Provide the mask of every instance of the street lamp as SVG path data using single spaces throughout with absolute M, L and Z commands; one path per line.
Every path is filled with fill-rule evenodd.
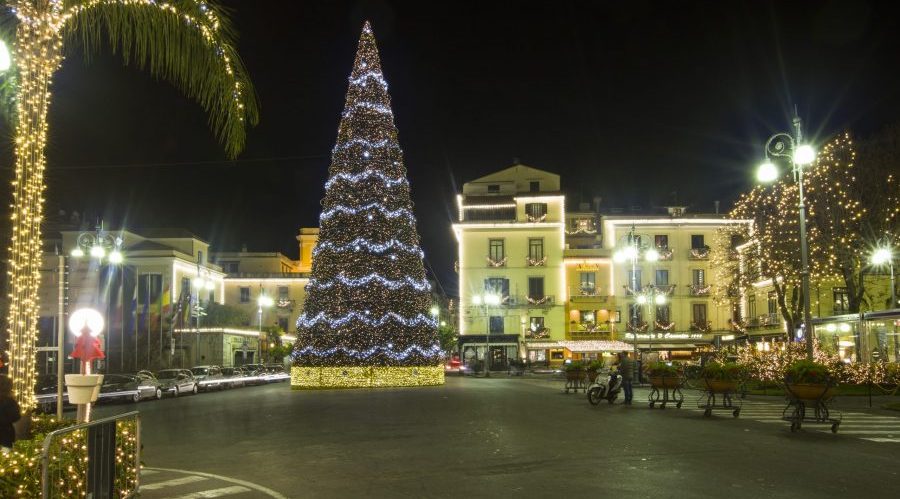
M 881 266 L 888 265 L 890 270 L 890 282 L 891 300 L 889 309 L 894 309 L 897 305 L 895 286 L 895 279 L 892 249 L 889 247 L 883 247 L 875 250 L 871 256 L 870 261 L 873 266 Z
M 642 245 L 642 235 L 636 233 L 634 224 L 623 238 L 626 245 L 613 253 L 613 260 L 618 263 L 631 262 L 630 290 L 639 304 L 647 304 L 648 296 L 640 292 L 640 284 L 637 278 L 637 263 L 642 255 L 645 261 L 654 262 L 658 261 L 661 255 L 655 247 Z M 635 367 L 637 370 L 638 348 L 637 340 L 638 316 L 638 307 L 632 307 L 631 322 L 632 327 Z M 661 299 L 665 300 L 665 296 L 661 295 Z M 650 300 L 656 300 L 652 296 Z
M 258 329 L 261 334 L 262 316 L 263 312 L 263 308 L 268 308 L 274 306 L 274 300 L 270 297 L 264 294 L 261 287 L 260 290 L 260 294 L 257 299 L 258 307 Z
M 12 62 L 11 54 L 6 43 L 2 40 L 0 40 L 0 72 L 4 72 L 10 69 Z
M 794 179 L 798 186 L 799 204 L 799 219 L 801 262 L 801 292 L 803 296 L 803 308 L 804 316 L 803 325 L 808 359 L 813 359 L 814 332 L 811 324 L 808 252 L 806 224 L 806 210 L 804 198 L 803 175 L 803 167 L 812 163 L 816 157 L 816 153 L 812 147 L 802 142 L 801 120 L 795 111 L 792 122 L 794 129 L 794 137 L 789 133 L 778 133 L 770 137 L 765 145 L 765 151 L 766 161 L 757 169 L 757 179 L 761 182 L 768 183 L 776 180 L 779 176 L 778 168 L 770 161 L 770 157 L 788 158 L 791 162 Z
M 491 363 L 490 354 L 490 324 L 489 307 L 501 305 L 500 304 L 502 300 L 500 294 L 494 293 L 486 293 L 482 296 L 477 294 L 472 297 L 472 303 L 475 305 L 483 305 L 483 310 L 484 310 L 487 322 L 486 335 L 486 342 L 484 358 L 485 377 L 490 377 L 490 367 Z

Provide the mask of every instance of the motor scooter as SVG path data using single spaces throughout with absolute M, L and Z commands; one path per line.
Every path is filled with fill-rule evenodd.
M 622 383 L 622 376 L 617 372 L 606 369 L 599 374 L 594 382 L 587 388 L 587 397 L 589 402 L 593 405 L 598 405 L 603 399 L 607 400 L 609 404 L 613 404 L 621 391 Z

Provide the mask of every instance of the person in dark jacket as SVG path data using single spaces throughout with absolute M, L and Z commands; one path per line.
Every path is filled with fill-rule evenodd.
M 0 447 L 4 453 L 9 452 L 12 448 L 15 437 L 15 430 L 13 424 L 18 421 L 21 417 L 20 407 L 16 401 L 12 392 L 13 386 L 11 379 L 5 375 L 0 375 Z
M 632 384 L 634 367 L 634 363 L 625 352 L 619 352 L 618 370 L 622 378 L 622 386 L 624 393 L 624 404 L 631 405 L 633 396 Z

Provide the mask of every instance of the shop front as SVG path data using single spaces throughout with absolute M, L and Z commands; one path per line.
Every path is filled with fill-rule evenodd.
M 510 360 L 518 359 L 519 343 L 518 345 L 519 336 L 515 334 L 466 334 L 459 337 L 459 342 L 460 359 L 464 366 L 473 369 L 484 364 L 486 354 L 491 371 L 508 369 Z

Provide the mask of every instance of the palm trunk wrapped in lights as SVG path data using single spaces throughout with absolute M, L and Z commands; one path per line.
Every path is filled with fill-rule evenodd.
M 43 217 L 45 153 L 52 77 L 61 64 L 65 46 L 82 44 L 86 54 L 97 52 L 104 43 L 121 52 L 126 63 L 148 68 L 152 75 L 170 80 L 209 113 L 211 127 L 231 158 L 236 156 L 244 146 L 246 126 L 257 122 L 257 105 L 252 87 L 234 47 L 234 37 L 228 20 L 214 3 L 207 1 L 187 1 L 174 4 L 158 3 L 153 0 L 24 0 L 7 3 L 18 22 L 13 52 L 16 87 L 15 179 L 12 184 L 13 198 L 8 272 L 10 281 L 8 327 L 10 371 L 16 399 L 24 412 L 34 408 L 35 362 L 42 249 L 41 222 Z

